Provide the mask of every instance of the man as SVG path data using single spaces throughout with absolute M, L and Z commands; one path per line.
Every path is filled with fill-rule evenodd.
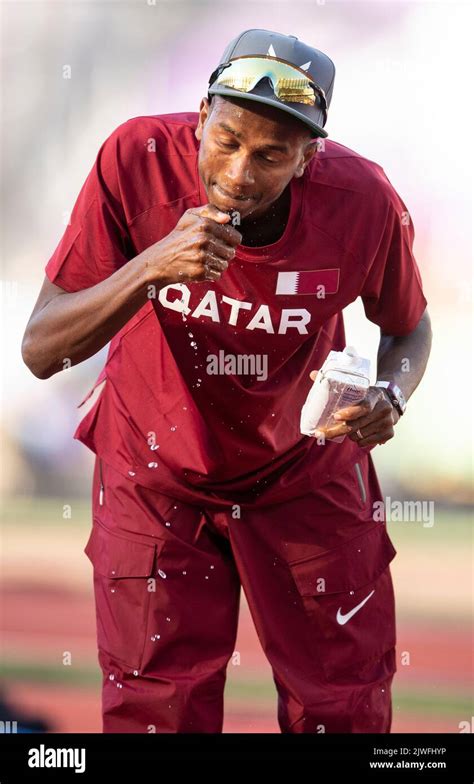
M 46 278 L 23 338 L 23 359 L 36 376 L 44 379 L 95 354 L 111 339 L 107 362 L 95 385 L 101 392 L 74 435 L 96 453 L 92 493 L 93 527 L 85 551 L 93 563 L 99 660 L 103 675 L 102 706 L 104 732 L 222 732 L 225 671 L 234 650 L 242 585 L 278 691 L 278 719 L 281 732 L 389 732 L 391 727 L 391 682 L 396 669 L 394 596 L 389 564 L 396 553 L 383 522 L 374 516 L 374 505 L 383 499 L 369 451 L 389 440 L 410 396 L 422 378 L 430 350 L 431 332 L 419 271 L 412 253 L 413 229 L 407 210 L 379 166 L 336 142 L 321 142 L 335 79 L 332 60 L 294 37 L 263 30 L 246 30 L 228 45 L 198 112 L 133 118 L 118 127 L 104 143 L 78 198 L 64 235 L 46 267 Z M 341 309 L 361 295 L 367 317 L 381 327 L 377 380 L 362 403 L 339 413 L 344 442 L 308 438 L 299 432 L 299 415 L 313 377 L 331 349 L 342 350 L 346 344 Z

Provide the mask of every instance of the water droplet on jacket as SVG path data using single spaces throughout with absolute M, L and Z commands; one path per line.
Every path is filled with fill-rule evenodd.
M 137 473 L 133 471 L 129 471 L 128 474 L 131 476 L 135 476 L 136 474 Z
M 167 576 L 166 573 L 165 573 L 160 569 L 159 571 L 158 569 L 158 573 L 164 580 Z
M 148 467 L 151 468 L 156 468 L 158 467 L 158 463 L 156 462 L 150 462 L 149 464 L 148 462 Z

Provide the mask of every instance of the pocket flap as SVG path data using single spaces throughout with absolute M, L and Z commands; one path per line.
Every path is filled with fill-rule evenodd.
M 153 574 L 156 553 L 160 553 L 165 541 L 157 539 L 155 543 L 147 543 L 124 537 L 107 529 L 99 521 L 94 520 L 89 539 L 83 551 L 90 560 L 97 572 L 112 579 L 127 577 L 147 577 Z
M 299 592 L 303 596 L 325 595 L 357 589 L 375 580 L 386 568 L 395 556 L 397 552 L 390 539 L 385 524 L 381 523 L 343 545 L 334 549 L 295 561 L 288 564 Z

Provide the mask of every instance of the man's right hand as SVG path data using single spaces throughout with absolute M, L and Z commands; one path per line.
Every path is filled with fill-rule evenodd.
M 147 267 L 147 278 L 149 282 L 160 281 L 162 285 L 190 281 L 218 280 L 223 272 L 227 269 L 229 261 L 234 258 L 237 246 L 242 242 L 242 236 L 232 225 L 228 225 L 230 215 L 217 209 L 214 205 L 208 204 L 203 206 L 186 210 L 171 233 L 142 252 L 141 256 Z

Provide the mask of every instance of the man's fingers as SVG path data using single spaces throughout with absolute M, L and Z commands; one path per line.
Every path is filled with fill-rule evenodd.
M 369 434 L 368 435 L 364 433 L 364 439 L 357 439 L 357 442 L 360 447 L 372 446 L 386 443 L 389 440 L 394 436 L 394 431 L 393 426 L 384 430 L 377 430 L 373 433 Z M 353 441 L 352 436 L 348 437 L 352 439 Z
M 385 420 L 377 420 L 364 424 L 360 424 L 357 428 L 353 425 L 353 432 L 350 437 L 356 436 L 355 440 L 360 441 L 357 437 L 357 431 L 361 431 L 363 435 L 364 439 L 370 436 L 374 435 L 378 433 L 380 434 L 390 430 L 393 426 L 392 422 L 388 420 L 385 423 Z
M 336 420 L 351 420 L 360 418 L 372 411 L 371 407 L 369 403 L 362 403 L 352 406 L 344 408 L 339 410 L 333 415 Z
M 380 423 L 387 418 L 387 422 L 392 422 L 392 415 L 393 407 L 389 409 L 380 409 L 376 407 L 370 414 L 353 420 L 349 420 L 351 428 L 355 430 L 364 428 L 375 423 L 380 427 Z
M 220 274 L 225 271 L 228 267 L 228 261 L 217 256 L 212 253 L 206 254 L 206 259 L 204 263 L 205 268 L 211 270 Z
M 394 436 L 394 426 L 399 419 L 399 415 L 391 404 L 387 401 L 380 401 L 376 406 L 371 414 L 365 417 L 349 422 L 352 430 L 348 437 L 353 441 L 357 442 L 359 446 L 366 446 L 384 443 Z M 360 431 L 363 437 L 361 440 L 357 435 Z
M 217 269 L 206 263 L 204 266 L 204 280 L 216 281 L 220 279 L 222 272 L 221 270 Z
M 208 229 L 213 236 L 230 246 L 237 247 L 242 241 L 242 234 L 236 230 L 232 225 L 224 225 L 216 222 L 211 219 Z
M 329 439 L 348 434 L 350 431 L 350 426 L 346 425 L 342 423 L 326 425 L 322 431 L 322 432 L 325 437 Z
M 229 214 L 225 212 L 220 210 L 215 206 L 211 204 L 207 204 L 199 207 L 189 209 L 188 212 L 191 214 L 196 215 L 200 217 L 207 217 L 219 222 L 220 223 L 227 223 L 231 219 Z
M 385 396 L 380 394 L 380 389 L 371 387 L 367 391 L 366 397 L 358 403 L 352 406 L 348 406 L 337 411 L 334 416 L 336 420 L 353 420 L 368 415 L 373 411 L 382 407 L 386 409 L 391 406 Z
M 220 211 L 212 205 L 206 205 L 203 207 L 196 208 L 188 210 L 188 214 L 195 216 L 199 219 L 200 229 L 206 233 L 211 234 L 234 247 L 242 243 L 242 234 L 229 224 L 230 218 L 230 214 Z
M 217 239 L 210 239 L 207 248 L 211 254 L 226 261 L 232 260 L 235 256 L 236 252 L 234 248 L 222 242 Z

